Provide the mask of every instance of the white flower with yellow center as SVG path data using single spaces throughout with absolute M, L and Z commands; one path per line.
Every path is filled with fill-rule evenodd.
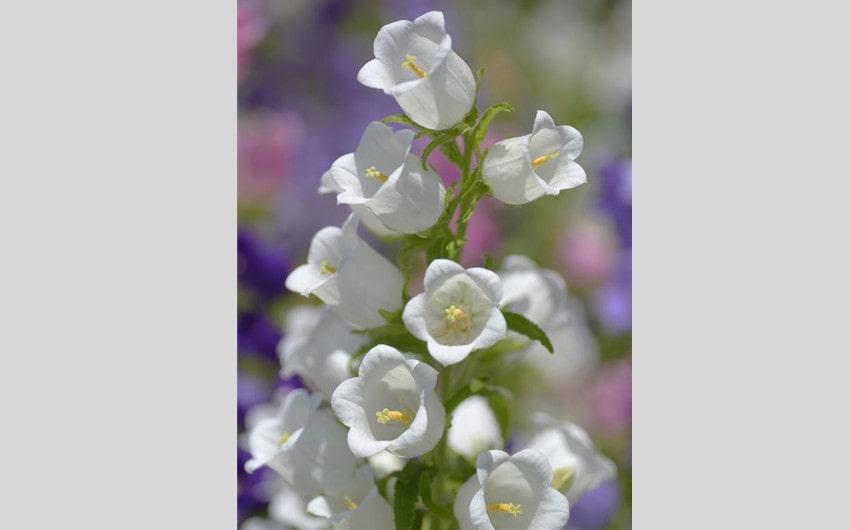
M 550 486 L 553 475 L 551 467 L 545 457 L 538 451 L 527 449 L 513 455 L 497 450 L 482 452 L 476 462 L 477 472 L 460 489 L 455 499 L 454 513 L 462 530 L 548 530 L 563 529 L 569 517 L 569 504 L 567 498 Z
M 522 446 L 540 451 L 548 460 L 554 471 L 553 486 L 566 495 L 571 503 L 575 503 L 581 495 L 594 489 L 607 480 L 616 478 L 616 466 L 613 461 L 598 451 L 586 431 L 578 425 L 564 421 L 559 421 L 543 413 L 536 413 L 532 418 L 537 430 L 527 442 L 521 442 Z
M 349 362 L 352 354 L 365 343 L 366 336 L 352 332 L 352 328 L 328 307 L 305 306 L 293 308 L 287 315 L 284 337 L 278 345 L 278 354 L 282 367 L 281 374 L 285 379 L 295 374 L 299 376 L 309 388 L 322 394 L 329 399 L 333 391 L 339 383 L 350 377 Z
M 392 231 L 400 233 L 417 233 L 433 226 L 443 211 L 445 196 L 445 191 L 440 178 L 433 170 L 423 169 L 419 158 L 409 153 L 414 135 L 413 130 L 405 129 L 395 132 L 385 124 L 375 121 L 368 126 L 362 136 L 356 152 L 345 155 L 336 160 L 329 171 L 330 177 L 340 190 L 337 199 L 339 204 L 361 205 L 369 210 L 385 226 Z
M 475 79 L 469 66 L 453 51 L 451 38 L 445 31 L 443 12 L 431 11 L 411 21 L 401 20 L 383 26 L 379 31 L 374 42 L 374 54 L 376 58 L 364 65 L 357 76 L 358 81 L 366 86 L 383 90 L 386 94 L 394 97 L 406 115 L 424 128 L 441 130 L 449 128 L 461 121 L 471 109 L 475 99 Z
M 268 407 L 260 406 L 257 412 L 251 411 L 249 424 L 248 447 L 252 457 L 244 466 L 249 474 L 262 466 L 267 466 L 276 472 L 304 499 L 310 499 L 321 493 L 323 477 L 330 470 L 353 470 L 358 463 L 345 441 L 345 431 L 326 408 L 319 409 L 323 396 L 317 393 L 310 395 L 304 388 L 287 393 L 277 412 L 272 417 L 267 414 Z
M 334 391 L 331 401 L 332 408 L 341 422 L 350 428 L 348 435 L 348 444 L 353 454 L 359 457 L 369 457 L 387 449 L 400 457 L 415 457 L 430 451 L 441 438 L 445 422 L 445 409 L 434 391 L 437 380 L 437 372 L 427 364 L 416 360 L 407 360 L 397 349 L 384 345 L 377 345 L 365 355 L 359 368 L 359 376 L 342 382 Z
M 357 236 L 358 216 L 352 212 L 341 228 L 331 226 L 323 228 L 316 233 L 310 244 L 307 263 L 296 268 L 287 278 L 285 284 L 288 289 L 307 297 L 313 294 L 329 306 L 342 318 L 357 328 L 368 328 L 380 326 L 386 322 L 379 310 L 395 311 L 401 306 L 404 278 L 396 266 L 372 248 Z
M 411 299 L 404 308 L 403 320 L 408 330 L 420 340 L 426 341 L 429 353 L 444 366 L 455 364 L 466 358 L 471 351 L 488 347 L 505 338 L 507 329 L 506 322 L 498 307 L 502 294 L 501 282 L 495 272 L 482 268 L 465 269 L 460 265 L 447 259 L 436 259 L 427 267 L 424 278 L 424 292 Z
M 308 512 L 321 517 L 326 517 L 336 530 L 394 530 L 394 517 L 392 509 L 386 500 L 380 496 L 374 481 L 373 471 L 369 465 L 363 465 L 355 471 L 345 471 L 331 472 L 326 475 L 324 483 L 324 494 L 311 500 L 307 506 Z
M 482 177 L 491 188 L 493 196 L 503 202 L 516 205 L 525 204 L 546 195 L 558 195 L 561 190 L 573 188 L 586 182 L 585 170 L 575 161 L 583 149 L 583 136 L 571 126 L 556 126 L 550 114 L 538 109 L 531 134 L 520 137 L 511 138 L 498 142 L 489 149 L 482 165 Z

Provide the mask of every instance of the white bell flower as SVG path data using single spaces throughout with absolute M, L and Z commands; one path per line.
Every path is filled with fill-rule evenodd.
M 285 528 L 293 528 L 301 530 L 323 530 L 331 528 L 331 522 L 326 518 L 322 517 L 318 517 L 307 512 L 306 503 L 292 488 L 285 485 L 273 495 L 269 503 L 268 510 L 270 518 L 283 524 Z
M 430 451 L 441 438 L 445 423 L 445 410 L 435 392 L 438 373 L 431 366 L 416 360 L 408 360 L 396 348 L 378 344 L 365 355 L 359 368 L 359 376 L 342 382 L 333 393 L 331 405 L 339 420 L 349 428 L 348 443 L 352 453 L 359 457 L 368 457 L 387 450 L 406 458 L 418 456 Z
M 374 481 L 373 471 L 369 465 L 363 465 L 355 471 L 337 471 L 328 473 L 324 485 L 324 494 L 311 500 L 307 506 L 308 512 L 328 519 L 335 530 L 394 530 L 394 514 L 388 502 L 380 496 Z
M 535 413 L 532 418 L 537 430 L 523 446 L 540 451 L 548 460 L 554 471 L 553 486 L 565 494 L 571 503 L 575 503 L 582 494 L 593 490 L 603 482 L 616 477 L 616 466 L 613 461 L 598 451 L 586 431 L 578 425 L 564 421 L 559 421 L 543 413 Z
M 349 204 L 350 208 L 353 212 L 358 214 L 360 221 L 369 231 L 378 236 L 385 239 L 399 238 L 404 235 L 388 228 L 378 219 L 376 215 L 363 204 Z M 344 190 L 335 183 L 331 177 L 331 172 L 329 168 L 321 177 L 321 182 L 317 192 L 323 194 L 333 193 L 338 194 Z
M 477 395 L 473 395 L 459 403 L 452 413 L 452 420 L 449 428 L 447 442 L 451 449 L 470 460 L 474 460 L 482 451 L 502 448 L 504 444 L 496 417 L 485 398 Z
M 324 396 L 317 393 L 310 395 L 305 389 L 298 389 L 287 394 L 275 416 L 263 418 L 252 415 L 252 424 L 248 438 L 248 448 L 252 456 L 245 465 L 245 470 L 250 473 L 262 466 L 267 466 L 276 472 L 304 499 L 313 498 L 322 491 L 322 480 L 328 470 L 353 470 L 358 462 L 349 449 L 345 439 L 345 431 L 327 409 L 317 409 Z
M 327 307 L 304 306 L 293 308 L 287 315 L 284 335 L 278 346 L 278 354 L 282 367 L 281 374 L 284 379 L 296 374 L 304 381 L 305 385 L 329 398 L 338 384 L 351 376 L 349 366 L 350 356 L 366 342 L 366 336 L 352 332 L 352 327 Z
M 489 149 L 482 166 L 482 177 L 491 188 L 493 196 L 503 202 L 515 205 L 525 204 L 546 195 L 558 195 L 561 190 L 573 188 L 586 182 L 585 170 L 575 161 L 583 149 L 583 136 L 571 126 L 556 126 L 548 113 L 538 109 L 531 134 L 499 141 Z
M 526 449 L 513 455 L 497 450 L 482 452 L 476 462 L 477 472 L 460 489 L 455 499 L 454 513 L 462 530 L 551 530 L 564 528 L 569 518 L 569 503 L 566 497 L 550 486 L 553 474 L 549 463 L 541 453 L 532 449 Z
M 444 366 L 455 364 L 466 358 L 471 351 L 488 347 L 505 338 L 507 329 L 506 322 L 498 307 L 502 294 L 501 282 L 495 272 L 482 268 L 465 269 L 460 265 L 448 259 L 436 259 L 427 267 L 424 277 L 424 292 L 410 299 L 403 311 L 403 320 L 408 330 L 416 337 L 426 342 L 429 353 Z
M 358 216 L 352 212 L 341 228 L 331 226 L 323 228 L 316 233 L 310 244 L 307 263 L 296 268 L 287 278 L 285 284 L 288 289 L 306 296 L 314 294 L 346 321 L 359 328 L 369 328 L 383 325 L 385 320 L 378 310 L 396 311 L 401 305 L 404 279 L 397 267 L 357 236 Z
M 331 179 L 341 190 L 337 197 L 338 204 L 361 205 L 371 211 L 383 225 L 395 232 L 410 234 L 420 232 L 434 225 L 444 209 L 445 191 L 440 178 L 433 170 L 423 169 L 419 158 L 409 153 L 414 137 L 414 131 L 405 129 L 394 132 L 388 125 L 374 120 L 364 131 L 356 152 L 345 155 L 336 160 L 329 171 Z
M 475 99 L 475 80 L 471 70 L 464 60 L 453 51 L 451 38 L 445 31 L 443 12 L 433 11 L 424 14 L 413 21 L 401 20 L 383 26 L 379 31 L 374 42 L 374 59 L 365 64 L 358 73 L 357 80 L 366 86 L 383 90 L 386 94 L 394 97 L 404 112 L 415 122 L 425 128 L 438 130 L 447 129 L 460 122 L 471 109 Z

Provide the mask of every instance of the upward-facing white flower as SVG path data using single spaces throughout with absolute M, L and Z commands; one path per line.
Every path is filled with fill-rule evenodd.
M 356 327 L 364 328 L 377 327 L 386 322 L 379 312 L 380 308 L 391 312 L 401 307 L 404 278 L 396 266 L 373 249 L 357 236 L 358 215 L 352 212 L 341 228 L 330 226 L 318 231 L 311 242 L 307 264 L 297 267 L 287 278 L 285 284 L 288 289 L 304 296 L 314 294 L 344 319 Z
M 561 190 L 573 188 L 586 182 L 585 170 L 575 161 L 583 149 L 583 136 L 571 126 L 556 126 L 548 113 L 538 109 L 531 134 L 499 141 L 489 149 L 482 166 L 482 177 L 491 188 L 493 196 L 503 202 L 516 205 L 525 204 L 546 195 L 558 195 Z
M 416 233 L 431 227 L 437 221 L 444 207 L 445 190 L 438 175 L 430 169 L 423 169 L 419 159 L 409 153 L 414 135 L 413 130 L 405 129 L 395 132 L 385 124 L 375 121 L 365 129 L 356 152 L 339 157 L 330 168 L 330 177 L 341 191 L 337 198 L 339 204 L 362 205 L 374 214 L 382 224 L 393 231 L 403 233 Z
M 607 457 L 598 451 L 587 433 L 578 425 L 564 421 L 559 421 L 543 413 L 536 413 L 532 418 L 537 430 L 524 446 L 541 452 L 548 460 L 554 471 L 553 485 L 567 496 L 571 503 L 576 502 L 581 495 L 596 488 L 603 482 L 616 477 L 616 465 Z
M 569 502 L 563 495 L 550 486 L 553 476 L 549 463 L 541 453 L 532 449 L 527 449 L 512 455 L 496 450 L 482 452 L 477 459 L 477 472 L 460 489 L 455 499 L 454 513 L 462 530 L 556 530 L 564 528 L 569 518 Z
M 428 129 L 447 129 L 459 122 L 471 110 L 475 97 L 475 81 L 471 69 L 452 49 L 451 37 L 445 32 L 443 12 L 431 11 L 417 18 L 413 21 L 401 20 L 386 25 L 380 29 L 374 42 L 374 53 L 376 58 L 364 65 L 358 74 L 358 81 L 368 87 L 382 89 L 385 93 L 394 97 L 402 109 L 413 121 Z
M 329 399 L 333 391 L 339 383 L 350 377 L 349 362 L 352 354 L 365 343 L 366 338 L 361 334 L 352 333 L 352 328 L 328 307 L 319 308 L 310 306 L 293 308 L 287 315 L 285 334 L 278 346 L 278 354 L 282 365 L 281 375 L 286 378 L 297 374 L 312 389 L 321 393 Z
M 441 438 L 445 422 L 445 409 L 434 391 L 437 380 L 437 372 L 427 364 L 416 360 L 407 360 L 397 349 L 384 345 L 377 345 L 365 355 L 359 368 L 359 376 L 342 382 L 334 392 L 331 401 L 332 408 L 341 422 L 350 428 L 348 435 L 348 444 L 353 454 L 359 457 L 368 457 L 387 449 L 401 457 L 415 457 L 430 451 Z
M 482 268 L 465 269 L 460 265 L 447 259 L 436 259 L 427 267 L 424 278 L 425 292 L 414 297 L 406 305 L 403 312 L 403 320 L 408 330 L 420 340 L 426 341 L 429 353 L 443 365 L 452 365 L 465 359 L 471 351 L 491 346 L 505 337 L 507 328 L 505 320 L 497 305 L 502 296 L 501 282 L 495 272 Z

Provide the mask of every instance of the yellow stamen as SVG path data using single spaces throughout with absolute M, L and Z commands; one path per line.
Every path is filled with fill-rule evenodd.
M 374 178 L 382 182 L 386 182 L 388 180 L 388 176 L 384 174 L 377 170 L 376 166 L 372 166 L 366 169 L 365 176 L 368 178 Z
M 491 512 L 499 512 L 511 514 L 516 518 L 523 513 L 520 504 L 506 503 L 495 503 L 487 506 L 487 510 Z
M 412 71 L 421 78 L 425 78 L 427 76 L 427 72 L 426 72 L 415 63 L 416 57 L 412 55 L 406 55 L 406 61 L 402 65 L 403 68 L 406 68 Z
M 558 157 L 560 153 L 556 152 L 550 154 L 541 156 L 534 159 L 531 163 L 532 168 L 536 168 L 539 166 L 544 164 L 549 161 Z
M 352 501 L 350 497 L 344 495 L 343 500 L 345 501 L 346 505 L 349 509 L 350 510 L 354 510 L 358 508 L 358 505 Z
M 435 335 L 435 338 L 441 338 L 451 334 L 451 339 L 449 343 L 451 344 L 457 341 L 459 336 L 465 333 L 468 341 L 471 337 L 472 323 L 470 317 L 460 308 L 453 304 L 444 309 L 444 319 L 446 322 L 446 328 L 442 333 Z
M 287 431 L 284 431 L 280 437 L 279 440 L 279 444 L 281 445 L 287 442 L 290 437 L 291 437 L 291 433 Z
M 320 267 L 319 272 L 322 274 L 332 274 L 336 272 L 338 270 L 334 267 L 330 266 L 327 262 L 328 261 L 323 260 Z
M 406 424 L 410 424 L 412 422 L 413 418 L 407 414 L 399 411 L 392 411 L 385 407 L 382 411 L 376 411 L 377 420 L 379 424 L 386 424 L 390 421 L 395 421 Z

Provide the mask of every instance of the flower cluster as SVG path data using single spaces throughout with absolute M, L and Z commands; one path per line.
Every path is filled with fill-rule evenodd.
M 547 112 L 537 111 L 530 134 L 495 142 L 488 150 L 481 145 L 496 115 L 514 110 L 505 102 L 478 112 L 478 89 L 481 79 L 454 50 L 441 13 L 436 11 L 381 27 L 374 42 L 374 57 L 358 72 L 357 81 L 393 97 L 403 112 L 368 124 L 354 152 L 340 156 L 316 181 L 319 193 L 332 193 L 352 211 L 342 226 L 325 226 L 313 236 L 306 261 L 285 278 L 286 289 L 322 303 L 290 308 L 278 352 L 284 377 L 296 376 L 308 387 L 283 394 L 279 404 L 251 414 L 246 471 L 271 468 L 286 484 L 279 506 L 287 506 L 286 524 L 302 528 L 386 529 L 415 527 L 477 529 L 561 529 L 568 521 L 571 503 L 617 473 L 613 462 L 597 450 L 585 431 L 577 425 L 526 409 L 518 415 L 534 422 L 512 422 L 514 402 L 510 390 L 495 383 L 495 372 L 543 354 L 567 366 L 580 365 L 564 336 L 573 319 L 564 280 L 554 271 L 541 269 L 527 256 L 509 255 L 497 270 L 489 257 L 480 268 L 461 266 L 467 225 L 481 198 L 490 197 L 509 205 L 521 205 L 586 183 L 586 173 L 576 161 L 583 148 L 583 136 L 573 127 L 557 124 Z M 459 171 L 460 179 L 449 187 L 428 158 L 437 149 Z M 430 141 L 420 154 L 413 154 L 414 138 L 426 136 Z M 390 245 L 397 245 L 397 260 L 386 258 Z M 367 240 L 376 238 L 388 247 L 375 248 Z M 361 224 L 372 236 L 360 237 Z M 421 278 L 421 292 L 410 292 Z

